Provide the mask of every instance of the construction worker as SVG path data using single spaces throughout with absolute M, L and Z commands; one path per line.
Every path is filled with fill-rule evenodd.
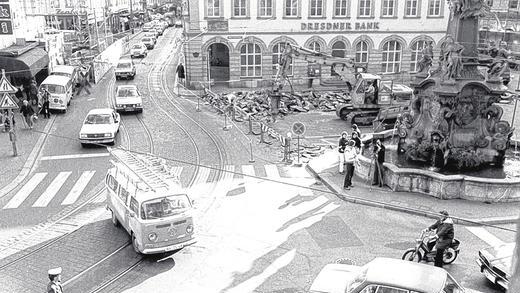
M 48 270 L 48 276 L 50 280 L 50 281 L 47 286 L 47 293 L 61 293 L 63 292 L 63 288 L 61 284 L 61 279 L 62 267 L 57 267 L 59 268 L 55 268 Z

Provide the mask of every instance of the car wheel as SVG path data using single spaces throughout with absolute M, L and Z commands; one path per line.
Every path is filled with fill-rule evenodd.
M 111 209 L 111 218 L 112 222 L 115 227 L 119 227 L 120 225 L 120 223 L 118 219 L 117 218 L 117 217 L 113 211 Z
M 132 245 L 134 250 L 137 254 L 141 254 L 141 250 L 140 252 L 137 241 L 135 236 L 133 232 L 131 235 Z

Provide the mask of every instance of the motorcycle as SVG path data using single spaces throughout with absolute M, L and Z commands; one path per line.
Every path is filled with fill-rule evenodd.
M 433 262 L 436 254 L 436 250 L 432 250 L 435 246 L 437 239 L 432 238 L 433 232 L 429 231 L 422 231 L 420 237 L 421 238 L 416 239 L 416 244 L 414 248 L 410 248 L 406 250 L 402 257 L 403 260 L 414 261 L 420 262 L 423 260 L 427 262 Z M 443 264 L 450 264 L 454 262 L 457 257 L 459 253 L 459 248 L 460 242 L 455 238 L 452 243 L 449 247 L 445 249 L 443 257 Z

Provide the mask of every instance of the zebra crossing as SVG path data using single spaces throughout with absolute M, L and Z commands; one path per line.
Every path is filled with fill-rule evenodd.
M 74 204 L 80 197 L 88 192 L 89 183 L 96 184 L 102 179 L 105 174 L 100 171 L 88 170 L 80 172 L 65 171 L 59 172 L 40 172 L 34 173 L 24 185 L 2 206 L 0 208 L 4 210 L 10 210 L 24 207 L 41 208 L 58 205 L 65 206 Z M 196 177 L 193 181 L 193 185 L 188 187 L 193 194 L 199 198 L 211 195 L 215 190 L 225 193 L 240 186 L 246 186 L 258 181 L 260 177 L 274 180 L 293 177 L 312 177 L 306 173 L 295 175 L 287 170 L 291 167 L 268 164 L 266 165 L 228 165 L 224 166 L 224 173 L 216 180 L 216 168 L 200 167 Z M 170 170 L 174 175 L 180 178 L 184 172 L 189 172 L 189 168 L 181 166 L 175 166 Z M 100 196 L 92 202 L 97 203 L 104 201 L 104 196 Z

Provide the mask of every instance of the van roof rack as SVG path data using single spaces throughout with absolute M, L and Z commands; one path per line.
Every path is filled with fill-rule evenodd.
M 127 167 L 145 184 L 154 191 L 161 188 L 170 188 L 180 184 L 179 178 L 173 174 L 173 172 L 166 166 L 165 161 L 151 154 L 148 155 L 136 153 L 125 149 L 121 147 L 117 148 L 108 148 L 109 153 L 118 161 Z

